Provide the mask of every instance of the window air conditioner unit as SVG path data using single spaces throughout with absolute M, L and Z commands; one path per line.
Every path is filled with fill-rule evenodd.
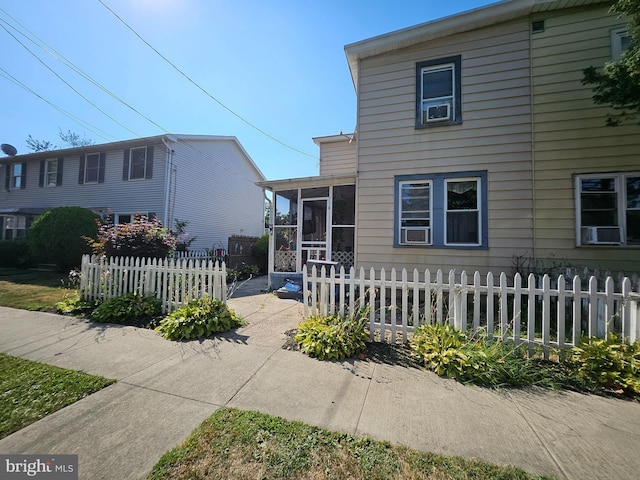
M 408 244 L 427 244 L 430 242 L 429 233 L 429 227 L 403 227 L 402 230 L 402 237 L 403 243 Z
M 618 245 L 622 243 L 622 235 L 621 228 L 616 226 L 603 226 L 599 227 L 582 227 L 581 232 L 581 243 L 589 245 L 607 244 L 612 245 Z
M 448 103 L 443 104 L 427 106 L 423 113 L 423 123 L 429 123 L 436 122 L 447 121 L 451 119 L 451 105 Z

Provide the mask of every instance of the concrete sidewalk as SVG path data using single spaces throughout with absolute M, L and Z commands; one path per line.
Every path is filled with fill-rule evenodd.
M 326 428 L 407 445 L 416 449 L 480 459 L 499 464 L 513 464 L 530 472 L 570 479 L 636 479 L 640 470 L 640 404 L 573 393 L 548 393 L 516 391 L 495 392 L 442 379 L 429 372 L 369 361 L 321 362 L 281 348 L 287 338 L 284 332 L 296 327 L 301 319 L 302 304 L 261 292 L 267 283 L 258 278 L 241 286 L 229 303 L 248 324 L 236 331 L 207 341 L 167 342 L 152 331 L 111 325 L 106 326 L 59 315 L 0 308 L 0 352 L 117 379 L 118 382 L 0 441 L 0 453 L 78 454 L 80 479 L 143 479 L 164 452 L 180 443 L 203 420 L 221 406 L 253 409 Z

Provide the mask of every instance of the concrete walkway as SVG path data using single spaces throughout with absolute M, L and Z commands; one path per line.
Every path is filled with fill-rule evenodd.
M 64 316 L 0 308 L 0 352 L 117 379 L 118 382 L 0 441 L 0 454 L 78 454 L 80 479 L 143 479 L 164 452 L 180 443 L 189 433 L 220 406 L 257 410 L 331 429 L 407 445 L 416 449 L 480 459 L 499 464 L 513 464 L 530 472 L 570 479 L 636 479 L 640 470 L 640 404 L 573 393 L 550 393 L 515 391 L 497 392 L 458 384 L 425 371 L 369 361 L 321 362 L 281 348 L 288 337 L 283 333 L 296 327 L 301 319 L 301 303 L 260 292 L 265 279 L 256 279 L 241 286 L 229 303 L 247 322 L 247 326 L 214 339 L 188 342 L 169 342 L 148 330 L 110 325 L 100 325 Z

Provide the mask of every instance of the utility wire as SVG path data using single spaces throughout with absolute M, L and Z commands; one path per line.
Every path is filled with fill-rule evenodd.
M 59 79 L 78 95 L 100 112 L 119 125 L 136 136 L 140 138 L 140 135 L 127 127 L 117 120 L 105 112 L 77 90 L 42 60 L 23 43 L 4 26 L 5 25 L 0 24 L 0 27 L 7 32 L 10 36 L 26 50 L 37 60 Z
M 113 98 L 167 134 L 169 131 L 148 117 L 143 114 L 135 108 L 98 82 L 68 59 L 45 41 L 40 38 L 3 9 L 0 7 L 0 11 L 10 18 L 23 29 L 38 40 L 40 43 L 36 42 L 7 22 L 0 18 L 0 20 L 24 37 L 53 57 L 99 88 Z
M 109 7 L 102 0 L 98 0 L 103 6 L 136 36 L 159 56 L 179 73 L 187 80 L 211 99 L 229 112 L 243 122 L 263 135 L 285 147 L 303 155 L 316 159 L 318 157 L 305 152 L 287 144 L 266 132 L 238 114 L 215 97 L 191 78 L 148 42 L 135 30 L 128 24 Z
M 108 138 L 97 132 L 101 132 L 115 140 L 115 137 L 114 137 L 74 115 L 51 102 L 43 97 L 26 85 L 18 80 L 1 67 L 0 68 L 0 75 L 29 92 L 54 108 L 64 115 L 84 128 L 88 129 L 97 136 L 109 142 Z

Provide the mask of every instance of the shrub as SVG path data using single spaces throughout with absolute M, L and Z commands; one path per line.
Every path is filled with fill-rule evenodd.
M 63 301 L 56 303 L 55 308 L 57 313 L 64 314 L 74 315 L 83 317 L 89 315 L 100 303 L 99 301 L 91 300 L 85 300 L 81 299 L 76 295 L 65 298 Z
M 91 320 L 102 323 L 113 323 L 137 326 L 147 326 L 157 317 L 162 314 L 162 308 L 160 300 L 152 296 L 145 296 L 132 293 L 117 297 L 108 299 L 101 303 L 91 314 Z
M 294 341 L 300 345 L 300 350 L 304 353 L 322 360 L 340 360 L 351 357 L 365 350 L 368 337 L 364 330 L 368 320 L 367 309 L 346 317 L 332 315 L 327 317 L 313 316 L 300 324 Z
M 82 254 L 91 253 L 91 248 L 86 244 L 85 237 L 94 237 L 98 231 L 97 222 L 100 218 L 95 213 L 88 209 L 77 207 L 58 207 L 48 211 L 36 219 L 27 232 L 27 240 L 32 257 L 38 262 L 55 264 L 61 272 L 81 265 Z
M 215 333 L 225 332 L 242 325 L 241 321 L 225 303 L 207 297 L 191 301 L 185 306 L 173 312 L 161 321 L 156 330 L 165 338 L 171 340 L 188 340 L 196 338 L 205 338 Z
M 572 348 L 571 352 L 570 363 L 575 372 L 575 379 L 586 389 L 597 392 L 605 390 L 632 395 L 640 395 L 640 340 L 631 345 L 619 342 L 616 336 L 612 334 L 609 339 L 591 338 L 582 338 L 578 346 Z
M 0 267 L 7 267 L 18 268 L 28 266 L 30 262 L 30 251 L 28 243 L 24 240 L 0 240 Z
M 258 266 L 254 265 L 250 265 L 243 262 L 238 269 L 233 270 L 231 269 L 227 270 L 227 281 L 232 282 L 240 280 L 245 280 L 256 276 L 260 274 L 260 270 Z
M 149 220 L 145 215 L 135 214 L 133 223 L 115 225 L 110 223 L 100 226 L 96 239 L 89 242 L 95 254 L 110 257 L 117 256 L 151 258 L 164 258 L 176 248 L 177 240 L 171 231 L 163 227 L 161 221 L 156 218 Z
M 425 366 L 439 375 L 451 378 L 460 378 L 469 368 L 473 368 L 474 344 L 470 343 L 468 337 L 462 332 L 449 325 L 431 324 L 418 326 L 411 341 L 411 347 L 417 357 L 424 362 Z

